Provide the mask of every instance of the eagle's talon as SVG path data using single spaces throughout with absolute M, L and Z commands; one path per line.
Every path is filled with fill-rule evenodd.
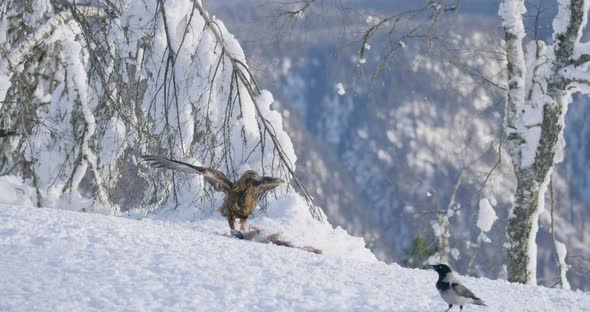
M 240 239 L 244 239 L 244 236 L 242 232 L 238 230 L 231 230 L 231 232 L 232 236 L 236 237 Z

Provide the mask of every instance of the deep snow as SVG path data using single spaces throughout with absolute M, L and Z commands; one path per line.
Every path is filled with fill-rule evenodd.
M 156 221 L 148 219 L 140 220 L 44 208 L 40 209 L 0 204 L 0 311 L 110 311 L 165 310 L 218 311 L 443 311 L 447 308 L 435 289 L 436 272 L 407 269 L 374 261 L 363 261 L 332 255 L 316 255 L 299 250 L 224 237 L 201 223 Z M 590 305 L 590 295 L 586 293 L 544 288 L 528 285 L 513 285 L 503 281 L 463 277 L 461 281 L 487 303 L 488 307 L 467 306 L 463 311 L 581 311 Z

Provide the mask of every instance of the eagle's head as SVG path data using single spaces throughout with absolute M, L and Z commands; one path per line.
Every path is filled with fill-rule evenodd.
M 260 176 L 256 171 L 252 170 L 248 170 L 243 173 L 240 179 L 240 182 L 245 183 L 251 186 L 260 187 L 265 190 L 269 190 L 286 182 L 279 178 L 272 177 L 268 176 Z
M 242 175 L 240 179 L 241 180 L 247 181 L 252 180 L 256 180 L 260 178 L 259 174 L 256 171 L 252 170 L 246 170 Z

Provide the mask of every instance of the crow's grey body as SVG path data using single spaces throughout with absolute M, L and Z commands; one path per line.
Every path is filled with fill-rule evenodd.
M 436 283 L 436 287 L 444 301 L 450 306 L 447 311 L 451 309 L 453 305 L 459 305 L 462 311 L 463 305 L 470 304 L 481 305 L 485 306 L 485 303 L 471 291 L 461 284 L 459 280 L 455 278 L 454 274 L 448 266 L 443 264 L 429 266 L 434 269 L 438 273 L 439 277 Z

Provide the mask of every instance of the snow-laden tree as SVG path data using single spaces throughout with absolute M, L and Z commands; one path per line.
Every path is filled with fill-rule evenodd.
M 558 12 L 553 21 L 553 39 L 550 44 L 537 39 L 524 43 L 526 35 L 523 19 L 526 8 L 524 0 L 502 0 L 499 11 L 505 34 L 507 61 L 508 86 L 505 117 L 505 130 L 508 144 L 507 149 L 510 155 L 517 180 L 517 187 L 512 208 L 508 222 L 505 247 L 509 282 L 536 283 L 536 238 L 539 216 L 544 208 L 546 190 L 555 164 L 562 160 L 562 150 L 564 146 L 564 118 L 574 92 L 590 93 L 590 43 L 580 43 L 582 32 L 587 23 L 587 16 L 590 4 L 590 0 L 558 0 Z
M 0 141 L 0 175 L 18 175 L 29 181 L 36 189 L 35 200 L 38 206 L 54 206 L 64 200 L 80 208 L 108 207 L 111 212 L 136 208 L 145 213 L 160 207 L 190 206 L 210 199 L 209 194 L 202 192 L 203 181 L 201 177 L 187 178 L 168 172 L 149 170 L 137 158 L 143 154 L 157 154 L 222 169 L 232 178 L 249 168 L 293 180 L 295 155 L 291 141 L 283 129 L 281 115 L 272 108 L 273 98 L 269 92 L 259 89 L 249 71 L 242 49 L 220 20 L 212 19 L 197 0 L 109 0 L 87 1 L 47 0 L 7 0 L 0 3 L 0 82 L 7 91 L 0 95 L 0 128 L 15 130 L 20 135 Z M 319 212 L 315 208 L 311 211 L 319 218 Z

